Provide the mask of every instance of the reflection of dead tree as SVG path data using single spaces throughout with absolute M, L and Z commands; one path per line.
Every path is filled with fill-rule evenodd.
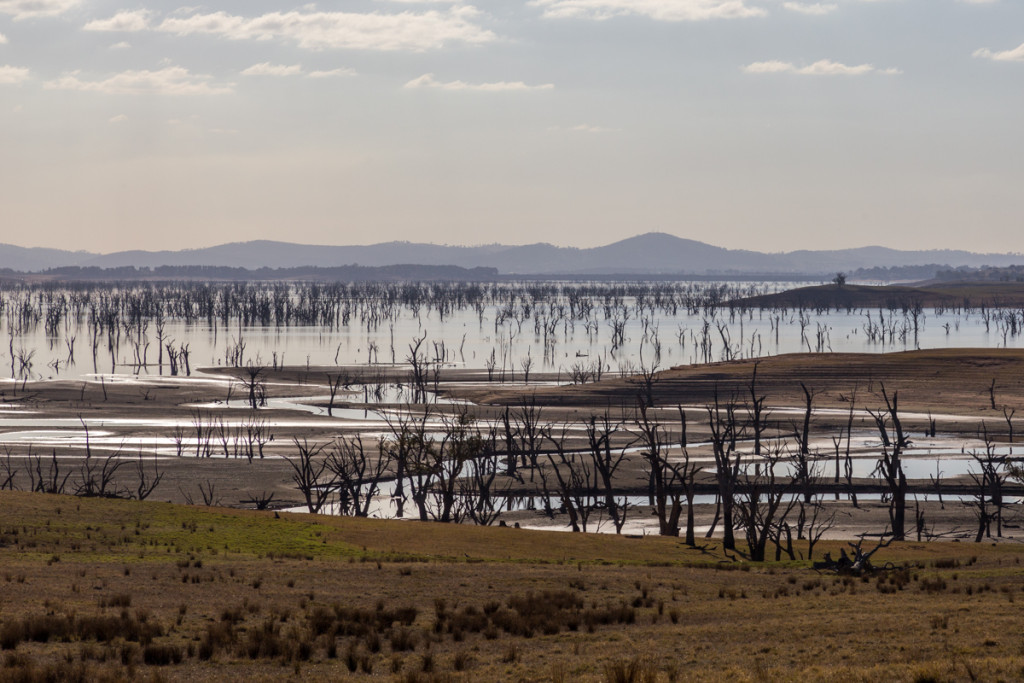
M 304 437 L 301 442 L 296 436 L 293 441 L 298 451 L 298 457 L 294 459 L 285 458 L 293 470 L 293 479 L 304 499 L 309 512 L 313 514 L 319 514 L 334 495 L 337 489 L 337 479 L 328 470 L 326 460 L 319 457 L 326 445 L 314 443 L 310 446 Z
M 883 443 L 882 454 L 875 469 L 881 474 L 889 490 L 890 500 L 889 513 L 893 537 L 897 540 L 905 540 L 905 508 L 907 485 L 901 459 L 904 449 L 910 445 L 910 441 L 905 434 L 898 413 L 898 392 L 894 392 L 890 400 L 883 383 L 881 390 L 886 406 L 886 413 L 869 411 L 879 428 Z M 892 439 L 887 433 L 887 415 L 893 426 Z

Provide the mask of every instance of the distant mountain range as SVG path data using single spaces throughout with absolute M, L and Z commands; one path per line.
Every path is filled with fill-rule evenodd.
M 104 268 L 179 266 L 210 266 L 248 269 L 358 266 L 373 267 L 407 264 L 469 268 L 496 268 L 502 275 L 671 274 L 703 276 L 710 275 L 824 275 L 870 268 L 893 268 L 934 264 L 943 268 L 1024 265 L 1024 256 L 1017 254 L 983 254 L 953 250 L 903 251 L 876 246 L 841 250 L 767 253 L 745 250 L 731 250 L 662 233 L 648 233 L 596 248 L 560 247 L 544 243 L 518 246 L 492 245 L 470 247 L 404 242 L 393 242 L 364 246 L 305 245 L 271 241 L 254 241 L 224 244 L 207 248 L 172 251 L 127 251 L 105 254 L 22 247 L 0 244 L 0 267 L 25 272 L 36 272 L 63 267 Z

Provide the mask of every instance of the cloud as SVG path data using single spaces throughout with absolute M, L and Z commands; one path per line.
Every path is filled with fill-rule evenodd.
M 891 68 L 883 69 L 878 69 L 872 65 L 866 64 L 851 66 L 825 59 L 816 62 L 808 66 L 798 67 L 794 63 L 775 60 L 756 62 L 742 68 L 745 73 L 756 74 L 792 73 L 800 75 L 819 76 L 851 76 L 878 73 L 886 75 L 897 75 L 903 73 L 898 69 Z
M 110 49 L 127 49 L 131 48 L 131 44 L 125 41 L 121 41 L 110 46 Z
M 588 124 L 579 124 L 570 128 L 569 130 L 576 132 L 592 133 L 593 134 L 613 132 L 614 129 Z
M 995 52 L 987 48 L 983 48 L 975 51 L 972 55 L 977 58 L 984 58 L 996 61 L 1024 61 L 1024 42 L 1021 45 L 1011 50 L 999 51 Z
M 302 73 L 302 69 L 301 65 L 293 65 L 289 66 L 281 65 L 273 65 L 268 62 L 256 64 L 242 71 L 242 75 L 251 76 L 275 76 L 280 77 L 298 75 Z
M 219 12 L 167 17 L 155 29 L 181 36 L 198 34 L 209 35 L 235 40 L 292 40 L 302 48 L 312 50 L 345 48 L 388 51 L 397 50 L 423 51 L 445 47 L 453 43 L 480 44 L 495 41 L 496 35 L 473 22 L 480 12 L 474 8 L 468 6 L 417 13 L 407 11 L 396 14 L 298 11 L 268 13 L 250 18 Z
M 108 123 L 113 124 L 118 124 L 126 122 L 128 119 L 127 115 L 123 114 L 119 114 L 112 117 L 108 120 Z
M 0 35 L 0 44 L 4 44 L 8 43 L 8 40 L 5 35 L 1 34 Z
M 342 77 L 355 76 L 357 72 L 351 68 L 342 67 L 330 70 L 320 70 L 312 71 L 307 74 L 307 78 L 319 79 L 320 78 Z
M 821 16 L 834 12 L 838 9 L 838 5 L 834 4 L 812 3 L 814 4 L 799 2 L 784 2 L 783 7 L 788 10 L 806 15 Z
M 76 71 L 58 79 L 44 83 L 45 89 L 82 91 L 116 95 L 154 94 L 161 95 L 215 95 L 233 92 L 233 84 L 211 84 L 211 76 L 192 74 L 186 69 L 181 67 L 168 67 L 155 71 L 126 71 L 102 80 L 95 81 L 81 80 Z
M 7 85 L 20 84 L 28 80 L 30 73 L 29 69 L 25 68 L 10 66 L 0 66 L 0 85 Z
M 441 82 L 436 80 L 433 73 L 428 73 L 406 83 L 403 87 L 408 89 L 425 88 L 431 88 L 456 91 L 460 90 L 495 92 L 542 90 L 549 90 L 554 88 L 554 84 L 529 85 L 523 82 L 501 82 L 472 84 L 461 81 Z
M 545 18 L 582 18 L 596 20 L 605 20 L 616 16 L 637 15 L 660 21 L 695 21 L 711 19 L 725 19 L 763 16 L 768 13 L 762 8 L 748 6 L 746 0 L 530 0 L 529 5 L 541 8 Z
M 15 20 L 21 20 L 29 18 L 57 16 L 66 12 L 81 4 L 81 0 L 0 0 L 0 13 L 12 15 Z
M 86 31 L 115 31 L 130 32 L 146 30 L 149 26 L 151 11 L 144 9 L 140 10 L 119 12 L 109 19 L 95 20 L 89 22 L 82 28 Z

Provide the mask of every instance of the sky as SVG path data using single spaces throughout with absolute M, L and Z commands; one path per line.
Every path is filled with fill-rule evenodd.
M 367 244 L 395 240 L 471 245 L 549 243 L 589 248 L 653 230 L 726 247 L 776 251 L 881 245 L 905 249 L 957 248 L 988 252 L 1024 252 L 1024 1 L 1015 0 L 363 0 L 292 5 L 261 0 L 213 0 L 197 6 L 146 0 L 0 0 L 0 243 L 95 251 L 183 249 L 259 238 L 314 244 Z

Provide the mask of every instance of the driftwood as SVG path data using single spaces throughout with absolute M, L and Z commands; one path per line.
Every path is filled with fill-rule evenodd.
M 871 559 L 875 552 L 890 545 L 895 537 L 887 532 L 882 534 L 875 547 L 867 551 L 861 548 L 866 536 L 861 536 L 857 543 L 847 543 L 853 550 L 853 555 L 848 554 L 844 548 L 840 548 L 840 557 L 836 559 L 832 558 L 831 553 L 826 553 L 823 560 L 813 563 L 812 568 L 819 571 L 830 571 L 838 574 L 858 576 L 877 573 L 881 571 L 888 571 L 894 567 L 890 563 L 880 566 L 873 565 Z

